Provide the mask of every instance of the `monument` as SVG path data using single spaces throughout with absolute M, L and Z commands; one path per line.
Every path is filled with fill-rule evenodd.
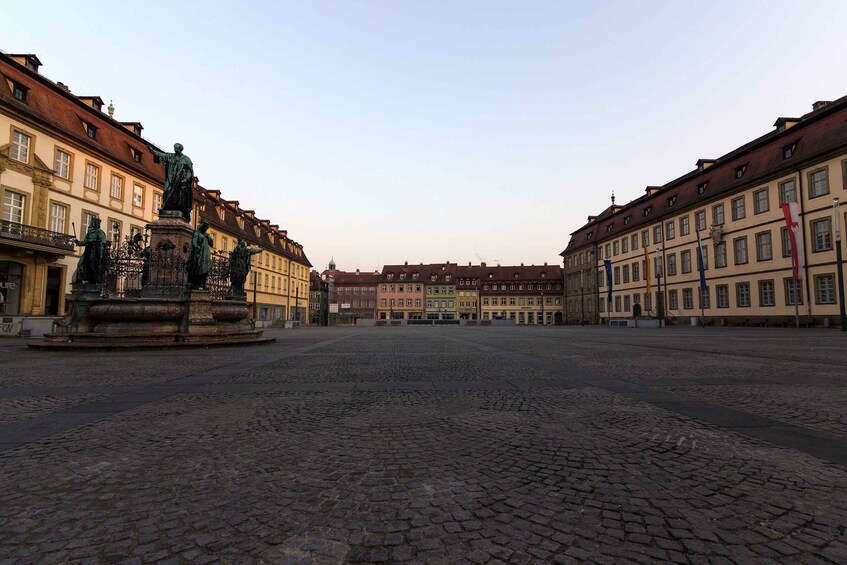
M 183 146 L 177 142 L 172 153 L 161 152 L 148 145 L 155 162 L 165 165 L 164 193 L 158 219 L 147 225 L 148 237 L 137 236 L 111 248 L 96 218 L 92 221 L 83 239 L 75 242 L 85 247 L 73 283 L 69 314 L 57 324 L 56 331 L 45 335 L 43 339 L 28 343 L 31 347 L 54 348 L 150 347 L 266 343 L 276 339 L 264 337 L 248 318 L 249 311 L 243 287 L 250 267 L 249 257 L 262 250 L 246 248 L 242 240 L 229 258 L 212 255 L 213 239 L 207 232 L 210 226 L 203 220 L 195 230 L 190 223 L 196 180 L 191 159 L 183 153 Z

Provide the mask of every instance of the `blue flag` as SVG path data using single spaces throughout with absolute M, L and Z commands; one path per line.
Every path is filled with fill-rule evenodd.
M 610 260 L 604 260 L 604 265 L 606 273 L 606 277 L 608 290 L 607 291 L 607 302 L 609 305 L 609 311 L 611 311 L 612 295 L 612 269 Z
M 700 281 L 700 286 L 701 290 L 705 292 L 707 287 L 705 273 L 705 265 L 699 231 L 697 233 L 697 241 L 698 245 L 697 250 L 697 257 L 699 273 Z

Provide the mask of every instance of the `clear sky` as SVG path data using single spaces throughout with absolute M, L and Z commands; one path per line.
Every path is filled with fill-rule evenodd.
M 319 269 L 333 256 L 341 269 L 374 269 L 390 262 L 557 263 L 570 233 L 608 205 L 613 188 L 619 204 L 641 196 L 645 186 L 663 184 L 693 169 L 697 159 L 719 156 L 770 130 L 776 117 L 806 114 L 815 100 L 831 100 L 847 94 L 847 1 L 577 2 L 399 2 L 159 2 L 29 2 L 5 2 L 0 23 L 0 50 L 38 54 L 46 77 L 67 83 L 75 94 L 114 100 L 116 120 L 143 122 L 145 137 L 164 148 L 182 141 L 202 183 L 288 230 Z

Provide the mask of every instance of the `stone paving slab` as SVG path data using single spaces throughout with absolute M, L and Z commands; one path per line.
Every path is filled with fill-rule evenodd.
M 278 344 L 248 351 L 207 351 L 199 362 L 186 351 L 154 356 L 125 352 L 107 360 L 105 372 L 123 363 L 138 378 L 101 376 L 65 382 L 61 376 L 89 366 L 97 358 L 4 350 L 4 356 L 21 368 L 28 360 L 36 377 L 0 389 L 0 402 L 30 402 L 21 392 L 43 390 L 45 412 L 0 426 L 0 562 L 349 563 L 357 562 L 478 563 L 626 562 L 842 563 L 847 557 L 847 464 L 837 464 L 846 439 L 819 426 L 843 413 L 845 382 L 831 372 L 845 356 L 842 335 L 820 332 L 792 346 L 787 334 L 751 329 L 721 333 L 710 331 L 617 332 L 603 328 L 435 328 L 305 329 L 278 333 Z M 680 375 L 679 349 L 691 348 L 690 363 L 706 362 L 717 372 Z M 70 397 L 85 389 L 104 393 L 69 406 L 49 400 L 58 388 Z M 772 374 L 760 368 L 770 350 L 782 356 Z M 799 416 L 818 398 L 828 400 L 811 420 Z M 722 378 L 721 388 L 692 382 L 692 378 Z M 781 386 L 761 386 L 766 377 Z M 50 358 L 60 360 L 50 375 Z

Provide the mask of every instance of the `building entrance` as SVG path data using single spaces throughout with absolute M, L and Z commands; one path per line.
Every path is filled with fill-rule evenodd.
M 0 261 L 0 315 L 20 315 L 20 303 L 23 268 L 22 264 L 6 261 Z
M 57 267 L 48 267 L 47 274 L 45 301 L 45 315 L 50 316 L 55 316 L 60 314 L 59 309 L 61 301 L 62 277 L 62 269 Z

